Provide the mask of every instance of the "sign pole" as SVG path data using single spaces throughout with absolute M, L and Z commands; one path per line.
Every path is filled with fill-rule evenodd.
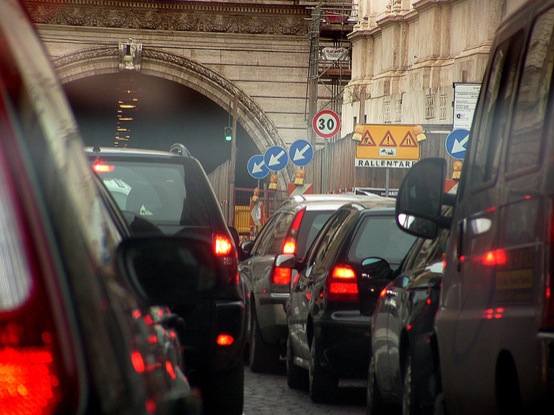
M 237 149 L 236 144 L 237 121 L 238 103 L 238 96 L 236 93 L 234 97 L 233 107 L 232 130 L 231 153 L 230 162 L 229 185 L 229 226 L 234 226 L 235 216 L 234 195 L 235 197 L 235 177 L 236 153 Z
M 327 140 L 324 140 L 324 153 L 323 170 L 322 189 L 323 193 L 326 193 L 328 189 L 327 188 L 327 180 L 328 150 Z

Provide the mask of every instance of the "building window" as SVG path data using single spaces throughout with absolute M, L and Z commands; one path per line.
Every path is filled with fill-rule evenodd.
M 426 96 L 425 117 L 427 119 L 431 119 L 435 118 L 435 94 L 430 91 L 429 91 Z
M 440 99 L 440 107 L 439 112 L 440 112 L 439 116 L 440 120 L 446 120 L 447 118 L 447 108 L 448 98 L 447 94 L 441 94 Z

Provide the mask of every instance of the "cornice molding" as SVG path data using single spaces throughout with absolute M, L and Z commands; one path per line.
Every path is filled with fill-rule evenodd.
M 193 1 L 179 2 L 155 1 L 156 2 L 89 0 L 22 0 L 33 22 L 39 24 L 154 30 L 250 34 L 294 35 L 304 36 L 308 33 L 311 10 L 305 6 L 291 4 L 285 5 L 234 3 L 198 2 Z

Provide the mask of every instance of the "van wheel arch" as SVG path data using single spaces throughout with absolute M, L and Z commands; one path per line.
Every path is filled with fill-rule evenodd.
M 495 388 L 496 400 L 499 414 L 521 413 L 522 407 L 522 401 L 518 374 L 515 362 L 510 352 L 504 350 L 499 355 L 496 366 L 495 377 Z

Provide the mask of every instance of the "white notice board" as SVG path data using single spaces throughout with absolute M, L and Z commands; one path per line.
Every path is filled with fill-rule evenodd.
M 454 103 L 453 130 L 460 129 L 464 129 L 470 131 L 474 113 L 481 87 L 481 83 L 454 83 Z

